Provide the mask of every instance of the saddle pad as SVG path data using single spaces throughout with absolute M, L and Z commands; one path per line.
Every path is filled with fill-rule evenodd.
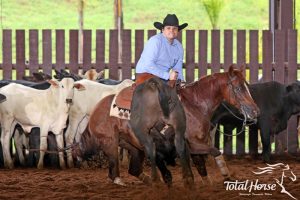
M 115 97 L 113 99 L 110 110 L 110 116 L 117 117 L 117 118 L 129 120 L 130 118 L 130 110 L 125 109 L 121 108 L 118 107 L 116 103 L 117 95 L 115 95 Z

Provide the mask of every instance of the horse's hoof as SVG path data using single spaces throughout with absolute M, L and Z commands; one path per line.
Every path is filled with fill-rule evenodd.
M 122 186 L 126 186 L 126 185 L 120 177 L 116 177 L 113 182 L 115 184 Z
M 149 175 L 142 173 L 138 176 L 138 179 L 142 181 L 143 183 L 147 185 L 151 185 L 152 183 L 151 177 Z

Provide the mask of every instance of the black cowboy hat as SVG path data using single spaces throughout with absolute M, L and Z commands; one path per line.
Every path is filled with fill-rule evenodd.
M 185 23 L 181 25 L 179 25 L 179 21 L 176 15 L 174 14 L 169 14 L 164 18 L 163 23 L 158 22 L 154 22 L 154 27 L 160 30 L 165 26 L 177 26 L 179 31 L 183 29 L 189 25 L 186 23 Z

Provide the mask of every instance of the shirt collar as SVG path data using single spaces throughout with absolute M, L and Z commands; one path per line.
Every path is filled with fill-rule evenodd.
M 172 44 L 170 44 L 168 40 L 163 34 L 164 33 L 160 33 L 161 35 L 161 36 L 166 43 L 170 45 L 175 46 L 177 45 L 177 41 L 178 40 L 174 39 Z

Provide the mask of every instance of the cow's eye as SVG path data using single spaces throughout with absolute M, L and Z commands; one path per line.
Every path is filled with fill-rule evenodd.
M 63 88 L 64 88 L 63 84 L 62 87 Z

